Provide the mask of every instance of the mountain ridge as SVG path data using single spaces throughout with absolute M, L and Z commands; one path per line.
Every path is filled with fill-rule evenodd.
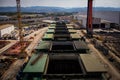
M 30 7 L 21 7 L 21 11 L 24 12 L 39 12 L 37 13 L 42 12 L 74 12 L 87 11 L 87 7 L 83 7 L 69 8 L 56 7 L 42 6 L 34 6 Z M 120 8 L 108 7 L 93 7 L 93 10 L 96 11 L 120 11 Z M 0 12 L 16 12 L 16 7 L 0 7 Z

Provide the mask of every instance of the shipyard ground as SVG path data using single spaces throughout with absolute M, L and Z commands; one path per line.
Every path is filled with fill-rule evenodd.
M 28 59 L 29 56 L 30 58 L 33 49 L 36 45 L 38 42 L 42 37 L 47 28 L 43 28 L 31 34 L 24 38 L 30 41 L 32 41 L 30 45 L 27 47 L 25 51 L 26 51 L 28 56 L 28 57 L 25 57 L 27 58 L 22 59 L 14 58 L 13 57 L 12 60 L 14 60 L 8 67 L 1 76 L 0 80 L 16 80 L 16 78 L 17 74 L 23 65 L 25 63 L 29 60 Z M 11 43 L 7 45 L 1 49 L 0 50 L 0 55 L 1 53 L 0 59 L 5 59 L 3 58 L 7 59 L 12 59 L 11 58 L 12 57 L 2 55 L 2 53 L 15 44 L 16 44 L 17 41 L 15 40 L 9 40 Z M 32 39 L 29 40 L 30 37 L 35 35 L 36 34 L 35 38 L 34 36 L 34 39 L 30 40 Z
M 108 72 L 109 76 L 110 78 L 111 76 L 111 80 L 119 80 L 120 78 L 120 71 L 112 64 L 111 63 L 103 54 L 103 53 L 96 49 L 93 44 L 92 45 L 90 39 L 86 39 L 87 42 L 89 47 L 91 50 L 92 54 L 94 54 L 98 59 L 99 57 L 99 60 L 103 63 L 104 63 L 105 66 Z M 85 35 L 79 30 L 78 29 L 78 33 L 83 36 Z M 84 30 L 84 32 L 85 32 L 85 31 Z
M 37 44 L 38 42 L 42 37 L 44 33 L 47 29 L 48 28 L 43 28 L 45 29 L 40 30 L 35 33 L 34 33 L 27 37 L 34 36 L 32 35 L 37 34 L 34 38 L 31 43 L 28 47 L 27 49 L 26 47 L 26 51 L 28 55 L 28 57 L 25 59 L 15 59 L 15 61 L 10 65 L 9 70 L 8 68 L 2 76 L 1 75 L 1 80 L 16 80 L 16 76 L 20 69 L 23 65 L 26 61 L 27 62 L 29 55 L 30 57 L 31 55 L 31 54 L 34 48 Z M 100 60 L 100 62 L 104 64 L 106 68 L 108 73 L 106 74 L 110 79 L 111 80 L 120 80 L 120 71 L 112 64 L 111 63 L 99 50 L 95 48 L 93 44 L 91 43 L 91 39 L 86 39 L 86 41 L 90 50 L 92 53 L 93 54 Z M 9 44 L 0 50 L 0 54 L 1 53 L 3 52 L 11 46 L 15 44 L 16 42 L 17 41 L 13 41 L 13 42 Z M 80 36 L 84 36 L 84 33 L 83 35 L 82 30 L 78 30 L 77 32 Z M 1 54 L 0 58 L 2 58 L 6 56 L 2 56 Z M 28 38 L 26 37 L 26 39 L 30 39 Z

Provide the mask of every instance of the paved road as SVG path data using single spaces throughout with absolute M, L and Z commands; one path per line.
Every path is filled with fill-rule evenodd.
M 45 32 L 48 28 L 45 28 L 41 29 L 37 32 L 31 35 L 37 34 L 34 38 L 34 39 L 31 43 L 26 49 L 25 51 L 27 52 L 28 56 L 31 56 L 31 53 L 34 48 L 42 37 Z
M 111 64 L 110 63 L 102 54 L 101 56 L 101 54 L 97 49 L 96 50 L 92 44 L 88 44 L 89 48 L 91 49 L 92 53 L 93 54 L 99 58 L 99 61 L 100 59 L 102 63 L 103 62 L 106 66 L 108 72 L 112 77 L 112 79 L 110 80 L 120 80 L 120 74 L 115 67 Z
M 2 53 L 12 46 L 18 42 L 15 40 L 10 40 L 9 39 L 10 43 L 1 49 L 0 50 L 0 55 Z
M 21 60 L 16 60 L 10 67 L 3 75 L 1 78 L 1 80 L 17 80 L 15 79 L 17 74 L 15 73 L 19 73 L 17 72 L 21 69 L 19 68 L 22 67 L 24 62 L 24 58 L 23 60 L 19 59 Z

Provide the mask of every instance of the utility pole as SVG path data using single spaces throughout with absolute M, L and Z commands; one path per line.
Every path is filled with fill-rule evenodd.
M 16 0 L 17 6 L 17 15 L 18 21 L 19 33 L 20 43 L 21 45 L 23 40 L 22 29 L 21 16 L 21 10 L 20 6 L 21 8 L 20 4 L 20 0 Z
M 87 36 L 92 37 L 93 37 L 93 33 L 92 20 L 92 12 L 93 0 L 88 0 L 87 15 L 87 25 L 86 23 Z

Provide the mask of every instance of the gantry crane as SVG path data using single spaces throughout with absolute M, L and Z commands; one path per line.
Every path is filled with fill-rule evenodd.
M 21 45 L 23 40 L 22 29 L 21 16 L 21 10 L 20 6 L 21 8 L 20 4 L 20 0 L 16 0 L 17 6 L 17 14 L 18 22 L 19 32 L 19 36 L 20 40 L 19 38 Z
M 93 36 L 93 32 L 92 21 L 92 12 L 93 0 L 88 0 L 87 15 L 87 22 L 86 26 L 87 34 L 90 38 L 91 37 Z

